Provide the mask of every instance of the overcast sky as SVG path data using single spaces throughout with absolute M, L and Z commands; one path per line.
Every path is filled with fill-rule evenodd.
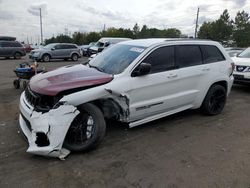
M 37 0 L 0 0 L 0 35 L 14 36 L 21 40 L 27 40 L 27 36 L 30 42 L 36 42 L 39 38 L 40 34 L 39 15 L 39 8 L 42 7 L 44 34 L 45 38 L 65 32 L 66 27 L 71 34 L 75 31 L 101 31 L 105 23 L 107 27 L 117 27 L 132 28 L 136 22 L 141 26 L 145 24 L 149 27 L 155 27 L 161 29 L 174 27 L 180 29 L 184 34 L 193 35 L 194 31 L 197 8 L 200 7 L 200 25 L 206 20 L 217 19 L 224 9 L 228 9 L 233 18 L 238 10 L 244 10 L 250 13 L 250 0 L 90 0 L 45 0 L 41 1 Z

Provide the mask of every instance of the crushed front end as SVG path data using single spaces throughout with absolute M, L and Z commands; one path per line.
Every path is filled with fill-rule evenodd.
M 64 104 L 54 105 L 60 100 L 52 96 L 41 95 L 34 92 L 28 87 L 27 87 L 20 97 L 20 102 L 19 109 L 20 107 L 19 123 L 22 130 L 28 141 L 29 145 L 27 152 L 34 154 L 47 156 L 54 157 L 58 157 L 62 159 L 68 155 L 70 151 L 64 148 L 62 148 L 65 136 L 72 122 L 76 116 L 80 113 L 77 108 L 71 105 Z

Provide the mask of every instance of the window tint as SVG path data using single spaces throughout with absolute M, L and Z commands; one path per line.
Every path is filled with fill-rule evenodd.
M 200 46 L 202 51 L 204 63 L 211 63 L 225 60 L 225 58 L 216 46 L 202 45 Z
M 12 45 L 14 47 L 23 47 L 22 44 L 21 44 L 18 42 L 13 42 Z
M 174 68 L 174 48 L 173 46 L 169 46 L 167 47 L 162 47 L 157 49 L 147 56 L 143 61 L 144 63 L 148 63 L 151 64 L 152 68 L 151 69 L 151 73 L 161 72 L 164 71 L 169 70 Z
M 182 46 L 176 46 L 176 62 L 179 67 L 179 68 L 193 66 L 197 65 L 201 65 L 202 63 L 202 55 L 200 49 L 201 48 L 197 45 L 184 45 Z
M 56 44 L 55 49 L 63 49 L 63 45 L 57 45 Z
M 6 41 L 2 42 L 2 47 L 11 47 L 10 42 L 4 42 Z

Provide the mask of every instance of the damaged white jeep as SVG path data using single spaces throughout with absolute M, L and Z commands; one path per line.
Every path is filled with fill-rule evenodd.
M 28 152 L 35 154 L 62 158 L 66 156 L 72 151 L 85 151 L 95 148 L 104 138 L 106 127 L 105 120 L 112 119 L 127 123 L 129 127 L 133 127 L 173 114 L 188 109 L 195 109 L 199 108 L 208 115 L 216 115 L 222 112 L 233 82 L 232 74 L 234 66 L 230 58 L 219 43 L 211 41 L 192 40 L 144 39 L 123 42 L 113 46 L 97 56 L 86 65 L 70 65 L 45 73 L 38 74 L 31 79 L 28 86 L 21 96 L 20 101 L 20 126 L 29 143 Z

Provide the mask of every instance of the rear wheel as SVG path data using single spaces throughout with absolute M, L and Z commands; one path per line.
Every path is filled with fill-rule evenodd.
M 21 53 L 17 52 L 14 54 L 14 58 L 17 59 L 21 59 Z
M 106 124 L 102 113 L 99 108 L 92 104 L 85 104 L 81 106 L 80 110 L 80 114 L 76 116 L 71 125 L 68 131 L 64 141 L 64 147 L 72 151 L 77 151 L 75 152 L 83 151 L 87 151 L 93 149 L 98 146 L 104 137 L 105 136 L 106 128 Z
M 209 90 L 205 98 L 201 107 L 201 109 L 205 114 L 210 115 L 215 115 L 220 114 L 223 110 L 226 102 L 227 94 L 226 90 L 223 86 L 219 85 L 213 85 Z
M 50 55 L 49 54 L 45 54 L 42 56 L 42 60 L 45 62 L 49 62 L 50 60 Z
M 78 55 L 76 54 L 72 54 L 71 59 L 74 61 L 78 61 Z

